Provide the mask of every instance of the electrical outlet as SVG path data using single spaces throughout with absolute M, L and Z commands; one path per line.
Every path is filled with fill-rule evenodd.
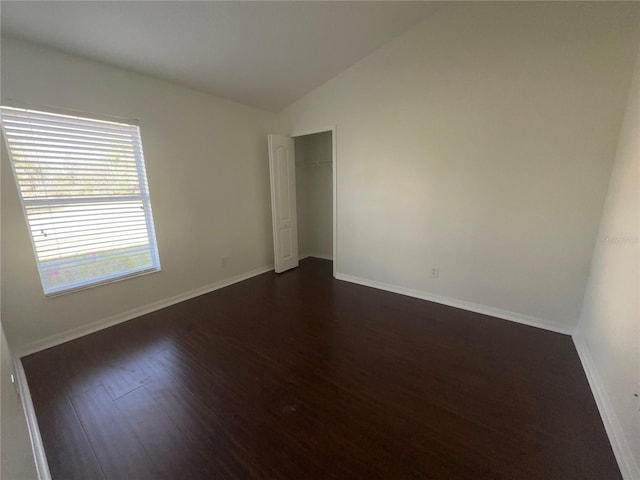
M 432 267 L 431 272 L 431 278 L 437 279 L 438 277 L 439 279 L 439 267 Z
M 221 256 L 220 259 L 221 265 L 222 267 L 226 267 L 228 265 L 229 261 L 229 256 Z

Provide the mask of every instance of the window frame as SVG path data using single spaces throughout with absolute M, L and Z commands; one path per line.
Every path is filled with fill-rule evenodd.
M 143 207 L 149 253 L 151 258 L 151 267 L 130 271 L 124 271 L 79 282 L 67 282 L 61 287 L 46 287 L 41 267 L 41 263 L 28 214 L 26 203 L 31 203 L 23 197 L 22 187 L 16 169 L 13 153 L 0 111 L 0 124 L 5 147 L 21 206 L 23 217 L 28 233 L 42 290 L 45 297 L 55 297 L 162 271 L 151 203 L 151 196 L 146 169 L 140 124 L 138 120 L 89 113 L 46 106 L 40 107 L 28 106 L 22 103 L 2 100 L 0 108 L 14 109 L 43 114 L 61 115 L 78 119 L 80 122 L 85 121 L 109 122 L 136 128 L 137 136 L 133 141 L 139 142 L 140 147 L 139 152 L 134 152 L 136 179 L 140 187 L 140 193 L 133 196 L 138 198 Z M 101 198 L 113 197 L 113 203 L 121 201 L 124 196 L 112 194 Z M 74 201 L 70 201 L 65 205 L 81 204 L 82 197 L 78 197 Z M 48 200 L 55 200 L 55 196 L 42 197 L 41 201 Z M 60 204 L 65 204 L 65 200 L 61 200 Z M 103 203 L 112 203 L 104 200 Z

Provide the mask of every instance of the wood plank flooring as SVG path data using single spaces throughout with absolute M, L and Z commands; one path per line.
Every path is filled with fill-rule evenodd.
M 621 478 L 593 398 L 570 337 L 432 303 L 334 280 L 330 262 L 308 258 L 295 270 L 278 275 L 268 273 L 22 359 L 54 480 L 239 479 L 424 479 L 613 480 Z

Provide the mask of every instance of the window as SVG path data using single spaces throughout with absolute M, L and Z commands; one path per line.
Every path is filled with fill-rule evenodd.
M 160 270 L 139 127 L 134 124 L 85 118 L 72 115 L 7 107 L 0 107 L 1 123 L 36 257 L 44 294 L 50 295 Z

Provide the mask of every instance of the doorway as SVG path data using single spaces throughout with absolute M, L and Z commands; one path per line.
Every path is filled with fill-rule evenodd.
M 314 257 L 334 261 L 333 236 L 333 147 L 332 130 L 293 137 L 295 150 L 296 190 L 299 258 Z
M 316 257 L 333 261 L 333 277 L 336 273 L 337 254 L 336 135 L 335 127 L 288 135 L 268 134 L 270 170 L 275 272 L 279 273 L 298 266 L 298 260 L 307 257 Z

